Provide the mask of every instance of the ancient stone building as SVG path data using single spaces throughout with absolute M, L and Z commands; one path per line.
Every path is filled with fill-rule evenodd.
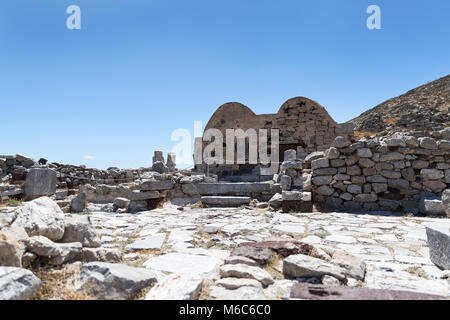
M 257 115 L 248 107 L 236 102 L 227 103 L 218 108 L 209 121 L 206 127 L 205 132 L 209 129 L 219 129 L 225 137 L 226 129 L 241 129 L 245 131 L 251 129 L 279 129 L 279 162 L 283 161 L 284 151 L 291 149 L 297 150 L 297 154 L 305 156 L 311 152 L 327 150 L 336 136 L 353 136 L 353 124 L 337 124 L 322 106 L 315 101 L 302 97 L 296 97 L 285 102 L 276 114 L 267 114 Z M 205 163 L 196 165 L 196 169 L 201 172 L 207 172 L 217 174 L 221 180 L 238 181 L 263 181 L 273 177 L 260 177 L 260 165 L 244 164 L 220 164 L 206 166 Z M 226 158 L 226 142 L 223 142 L 223 153 Z M 203 139 L 202 144 L 203 148 L 210 143 Z M 245 152 L 248 153 L 248 145 Z

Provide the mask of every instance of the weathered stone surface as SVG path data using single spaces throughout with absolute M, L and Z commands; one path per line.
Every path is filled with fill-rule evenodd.
M 197 186 L 198 193 L 204 196 L 209 196 L 207 195 L 216 196 L 220 195 L 223 196 L 247 196 L 255 194 L 267 193 L 271 193 L 273 189 L 273 185 L 270 183 L 263 182 L 259 183 L 199 183 Z
M 420 147 L 427 149 L 436 150 L 438 149 L 438 146 L 435 139 L 427 137 L 423 137 L 418 139 L 420 144 Z
M 282 195 L 278 193 L 277 192 L 269 201 L 269 206 L 270 206 L 275 209 L 280 208 L 282 204 Z
M 366 270 L 366 266 L 365 262 L 361 259 L 344 251 L 335 251 L 332 257 L 331 263 L 335 264 L 345 269 L 348 276 L 355 279 L 360 280 L 364 280 Z
M 443 300 L 444 297 L 422 293 L 407 291 L 387 290 L 340 286 L 336 287 L 330 287 L 322 285 L 318 285 L 303 283 L 295 283 L 292 288 L 290 297 L 296 299 L 319 300 Z
M 442 204 L 444 207 L 444 209 L 448 218 L 450 218 L 450 189 L 448 189 L 444 191 L 442 195 Z
M 59 265 L 76 260 L 80 260 L 82 252 L 82 247 L 81 243 L 77 242 L 73 243 L 56 243 L 45 237 L 41 236 L 33 236 L 28 239 L 26 243 L 27 249 L 28 251 L 32 252 L 46 260 L 47 263 L 53 265 Z
M 339 136 L 335 138 L 335 139 L 331 145 L 331 147 L 340 148 L 342 148 L 350 146 L 351 143 L 348 138 L 340 136 Z
M 334 178 L 330 175 L 328 176 L 317 176 L 312 178 L 312 180 L 313 184 L 317 186 L 326 185 L 330 184 L 333 179 Z
M 79 242 L 85 247 L 90 247 L 95 248 L 101 246 L 101 242 L 87 216 L 71 215 L 73 216 L 65 216 L 65 226 L 64 235 L 60 242 L 64 243 L 68 243 Z
M 355 196 L 355 200 L 359 202 L 367 203 L 368 202 L 375 202 L 379 199 L 378 198 L 375 194 L 359 194 Z
M 313 160 L 311 163 L 312 170 L 313 169 L 326 168 L 330 166 L 329 159 L 327 158 L 318 158 L 320 159 Z
M 34 297 L 40 289 L 41 285 L 40 279 L 35 276 L 32 272 L 28 270 L 15 267 L 4 267 L 0 266 L 0 300 L 25 300 Z
M 442 199 L 438 197 L 432 196 L 422 196 L 419 203 L 419 211 L 424 214 L 429 215 L 445 215 L 445 209 L 442 203 Z
M 257 267 L 250 266 L 243 264 L 233 264 L 229 265 L 224 265 L 220 267 L 220 276 L 223 278 L 231 277 L 244 278 L 254 279 L 262 283 L 263 286 L 268 286 L 274 282 L 272 276 L 268 272 L 261 268 Z
M 14 223 L 23 227 L 29 236 L 41 235 L 53 240 L 60 240 L 64 234 L 64 214 L 56 203 L 47 197 L 42 197 L 29 202 L 25 202 L 22 207 L 17 208 L 17 217 Z
M 408 181 L 403 179 L 388 179 L 388 186 L 392 188 L 400 190 L 404 189 L 408 189 L 410 185 Z
M 171 180 L 151 180 L 141 183 L 140 188 L 143 191 L 168 190 L 172 189 L 174 182 Z
M 226 258 L 224 262 L 226 264 L 245 264 L 251 266 L 258 266 L 258 263 L 254 260 L 251 259 L 243 256 L 231 256 L 227 258 Z
M 216 281 L 215 284 L 217 286 L 223 287 L 227 289 L 232 290 L 238 289 L 242 287 L 250 287 L 261 288 L 262 290 L 262 284 L 258 281 L 254 279 L 244 278 L 223 278 Z
M 430 226 L 426 228 L 429 249 L 430 257 L 431 261 L 441 268 L 446 270 L 450 270 L 450 224 L 447 223 L 442 226 Z
M 144 264 L 148 269 L 171 273 L 191 275 L 191 276 L 213 278 L 218 276 L 219 265 L 222 264 L 224 259 L 215 256 L 195 254 L 181 253 L 174 252 L 176 253 L 169 253 L 159 256 L 149 258 Z
M 300 160 L 287 160 L 289 161 L 284 161 L 281 165 L 281 170 L 284 171 L 288 170 L 289 169 L 301 170 L 303 165 L 303 162 Z
M 266 264 L 270 262 L 273 258 L 273 254 L 271 250 L 266 248 L 261 248 L 246 246 L 241 246 L 232 250 L 231 255 L 234 256 L 240 256 L 248 258 L 253 260 L 260 264 Z
M 125 247 L 126 250 L 149 250 L 156 249 L 160 250 L 163 245 L 166 237 L 166 234 L 162 233 L 148 237 L 139 239 L 130 244 Z
M 370 148 L 361 148 L 357 150 L 357 156 L 359 156 L 361 158 L 371 158 L 373 155 L 372 150 L 371 152 Z
M 186 275 L 182 275 L 174 274 L 168 276 L 158 283 L 149 291 L 145 297 L 145 300 L 196 300 L 200 293 L 202 286 L 203 280 L 199 278 L 193 278 Z
M 293 277 L 316 277 L 320 278 L 325 275 L 329 275 L 334 277 L 342 281 L 346 280 L 346 270 L 340 267 L 326 262 L 320 259 L 315 258 L 305 255 L 300 254 L 296 255 L 292 255 L 283 260 L 283 272 L 286 276 Z
M 362 187 L 360 185 L 350 184 L 352 185 L 348 185 L 347 190 L 349 193 L 354 194 L 358 194 L 362 193 Z
M 231 290 L 225 288 L 220 286 L 214 286 L 210 288 L 209 299 L 214 300 L 237 300 L 241 301 L 246 300 L 265 300 L 264 292 L 263 292 L 262 288 L 257 288 L 253 286 L 243 286 L 237 289 Z
M 337 159 L 339 158 L 340 154 L 339 150 L 337 148 L 333 147 L 332 147 L 328 149 L 324 152 L 324 157 L 330 159 L 330 160 Z
M 283 191 L 286 190 L 290 190 L 291 188 L 292 182 L 292 178 L 290 176 L 286 175 L 282 175 L 280 179 L 280 184 Z
M 447 186 L 446 184 L 441 181 L 437 180 L 430 180 L 423 182 L 424 187 L 432 191 L 433 192 L 437 192 L 442 190 L 446 188 Z
M 26 199 L 33 199 L 37 197 L 44 196 L 48 196 L 56 192 L 56 173 L 54 170 L 45 168 L 31 168 L 28 173 L 26 177 L 25 188 L 24 187 L 25 195 Z
M 15 238 L 11 235 L 7 233 L 0 231 L 0 266 L 22 267 L 21 263 L 22 259 L 23 251 L 21 246 Z
M 251 247 L 260 248 L 265 248 L 270 249 L 275 252 L 282 257 L 286 257 L 291 255 L 300 254 L 309 254 L 313 250 L 312 246 L 306 243 L 295 241 L 264 241 L 262 242 L 245 242 L 240 244 L 241 247 L 247 246 Z
M 82 260 L 88 262 L 96 262 L 94 261 L 107 262 L 116 263 L 121 261 L 123 257 L 123 256 L 122 252 L 118 249 L 100 248 L 83 248 L 82 251 L 82 256 L 83 256 Z
M 71 200 L 70 209 L 71 212 L 76 213 L 81 213 L 86 208 L 86 204 L 87 200 L 86 195 L 84 192 L 80 192 Z
M 202 196 L 201 200 L 204 205 L 211 206 L 221 206 L 228 207 L 228 206 L 232 207 L 244 205 L 249 205 L 251 200 L 250 197 L 224 196 Z
M 422 169 L 420 172 L 421 175 L 423 179 L 428 180 L 438 180 L 444 178 L 444 173 L 442 170 L 432 169 Z
M 392 152 L 390 153 L 381 155 L 380 160 L 381 162 L 392 161 L 402 160 L 406 157 L 404 155 L 398 152 Z
M 325 185 L 316 188 L 316 193 L 320 195 L 329 196 L 330 196 L 334 193 L 334 189 L 332 187 Z
M 119 197 L 114 199 L 113 204 L 115 209 L 127 209 L 130 202 L 130 200 L 126 198 Z
M 150 286 L 157 281 L 158 277 L 154 272 L 141 268 L 136 268 L 120 264 L 114 264 L 102 262 L 92 262 L 84 264 L 76 280 L 75 291 L 89 296 L 96 299 L 113 300 L 119 300 L 132 299 L 143 289 Z

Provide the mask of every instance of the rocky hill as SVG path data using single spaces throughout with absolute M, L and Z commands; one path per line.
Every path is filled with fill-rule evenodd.
M 358 117 L 348 122 L 355 123 L 355 130 L 361 132 L 370 132 L 377 133 L 386 130 L 400 130 L 404 129 L 413 130 L 440 130 L 450 125 L 450 116 L 449 112 L 450 106 L 450 74 L 444 77 L 411 90 L 404 94 L 395 98 L 389 100 L 365 112 Z

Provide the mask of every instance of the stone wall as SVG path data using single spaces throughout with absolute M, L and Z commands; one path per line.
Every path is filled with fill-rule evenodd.
M 305 167 L 310 167 L 312 171 L 312 183 L 313 199 L 316 204 L 321 205 L 325 204 L 332 208 L 348 211 L 375 211 L 379 210 L 417 212 L 426 198 L 439 197 L 445 189 L 449 188 L 450 182 L 450 128 L 438 132 L 434 132 L 432 137 L 417 137 L 403 133 L 383 138 L 365 139 L 355 142 L 343 137 L 337 137 L 331 145 L 323 154 L 317 153 L 312 156 L 310 163 L 306 162 Z

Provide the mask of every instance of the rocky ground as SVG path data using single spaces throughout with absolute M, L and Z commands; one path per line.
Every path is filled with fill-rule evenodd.
M 429 259 L 425 225 L 435 222 L 448 223 L 445 219 L 386 216 L 382 214 L 312 213 L 286 214 L 259 209 L 233 208 L 206 208 L 186 207 L 182 210 L 168 203 L 162 208 L 136 214 L 117 214 L 98 211 L 89 214 L 89 218 L 100 238 L 102 248 L 117 249 L 123 254 L 121 263 L 141 270 L 154 272 L 156 285 L 136 297 L 146 299 L 288 299 L 293 284 L 297 282 L 320 283 L 370 288 L 413 291 L 450 297 L 450 274 L 437 268 Z M 256 251 L 245 243 L 267 243 L 275 249 L 282 241 L 295 240 L 312 245 L 318 252 L 308 255 L 290 255 L 284 259 L 288 266 L 283 266 L 283 251 L 276 254 L 263 250 Z M 76 282 L 68 282 L 65 291 L 70 293 L 69 297 L 90 297 L 92 290 L 86 293 L 71 286 Z M 117 298 L 122 294 L 112 293 L 107 298 Z M 82 266 L 78 263 L 71 267 L 76 269 Z M 84 266 L 81 273 L 86 272 Z
M 355 129 L 359 132 L 369 132 L 374 133 L 381 132 L 385 130 L 399 130 L 403 129 L 412 130 L 438 130 L 448 126 L 450 121 L 449 109 L 450 105 L 450 74 L 444 77 L 418 87 L 398 97 L 386 101 L 362 114 L 349 122 L 355 124 Z

